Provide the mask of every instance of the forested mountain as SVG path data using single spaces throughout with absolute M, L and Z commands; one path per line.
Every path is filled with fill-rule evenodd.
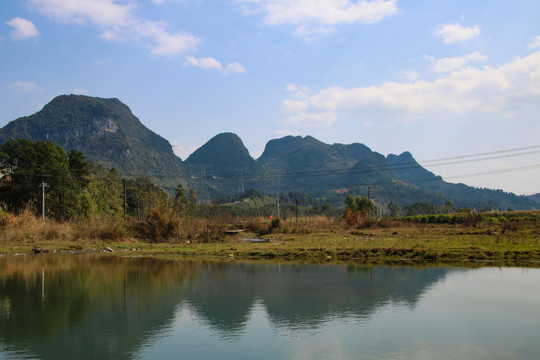
M 272 181 L 267 182 L 268 190 L 283 191 L 292 188 L 296 190 L 322 195 L 330 191 L 337 192 L 346 192 L 353 187 L 355 191 L 361 191 L 359 187 L 367 188 L 369 186 L 381 183 L 392 183 L 393 178 L 384 158 L 381 154 L 372 151 L 364 145 L 358 143 L 349 145 L 338 144 L 328 145 L 310 136 L 302 137 L 287 136 L 283 138 L 269 141 L 262 155 L 257 161 Z M 271 178 L 271 174 L 286 174 L 282 177 Z
M 174 155 L 170 143 L 144 126 L 132 113 L 128 107 L 117 99 L 107 99 L 77 95 L 63 95 L 55 98 L 35 114 L 14 120 L 0 130 L 0 144 L 10 139 L 22 138 L 34 141 L 46 140 L 60 146 L 68 152 L 73 149 L 80 151 L 91 161 L 107 168 L 115 167 L 123 174 L 131 177 L 148 176 L 155 179 L 160 185 L 173 187 L 177 185 L 182 174 L 182 161 Z
M 261 172 L 261 168 L 251 156 L 241 140 L 236 134 L 230 133 L 222 133 L 215 136 L 189 156 L 185 162 L 194 179 L 201 179 L 201 183 L 205 184 L 211 191 L 214 195 L 221 194 L 233 194 L 239 192 L 243 192 L 247 188 L 254 188 L 258 186 L 258 182 L 255 180 Z
M 0 130 L 0 144 L 10 139 L 48 140 L 68 151 L 74 149 L 83 152 L 89 160 L 106 168 L 117 168 L 121 175 L 132 178 L 146 176 L 171 193 L 181 183 L 185 189 L 192 188 L 205 199 L 239 194 L 251 188 L 273 194 L 299 191 L 337 205 L 342 204 L 345 194 L 370 196 L 378 204 L 385 205 L 392 202 L 401 206 L 421 202 L 441 205 L 450 200 L 456 207 L 529 209 L 539 205 L 533 199 L 496 190 L 478 189 L 461 184 L 451 184 L 420 166 L 409 152 L 385 157 L 361 144 L 326 144 L 312 137 L 289 136 L 269 141 L 260 159 L 253 159 L 239 137 L 232 133 L 218 134 L 197 150 L 184 162 L 174 155 L 170 143 L 144 126 L 131 112 L 129 108 L 117 99 L 104 99 L 85 96 L 64 95 L 57 97 L 35 114 L 14 120 Z

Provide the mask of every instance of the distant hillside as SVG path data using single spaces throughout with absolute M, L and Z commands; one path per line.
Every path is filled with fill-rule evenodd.
M 538 204 L 537 207 L 540 206 L 540 193 L 535 193 L 537 194 L 530 195 L 526 197 Z
M 405 152 L 398 156 L 391 154 L 387 157 L 388 164 L 390 165 L 395 176 L 399 179 L 410 184 L 435 192 L 441 193 L 453 201 L 456 207 L 489 208 L 505 210 L 510 208 L 517 209 L 530 209 L 534 207 L 534 203 L 525 196 L 518 196 L 512 193 L 508 193 L 501 190 L 480 189 L 461 184 L 447 183 L 439 176 L 437 176 L 425 169 L 417 162 L 409 152 Z
M 285 192 L 293 190 L 305 192 L 309 194 L 326 198 L 334 202 L 341 201 L 345 193 L 351 193 L 364 196 L 369 196 L 379 204 L 386 204 L 392 201 L 403 204 L 412 203 L 419 201 L 442 203 L 448 199 L 442 194 L 432 192 L 396 179 L 385 157 L 379 153 L 373 151 L 363 144 L 356 143 L 348 145 L 340 144 L 326 144 L 310 136 L 302 137 L 287 136 L 283 138 L 269 141 L 262 155 L 257 161 L 268 175 L 268 179 L 262 188 L 270 192 Z M 272 174 L 284 174 L 281 176 L 272 176 Z
M 75 149 L 83 152 L 90 161 L 108 168 L 116 167 L 123 175 L 134 176 L 144 175 L 154 177 L 158 183 L 164 186 L 176 186 L 182 173 L 182 161 L 174 155 L 170 143 L 144 126 L 132 113 L 128 107 L 117 99 L 106 99 L 76 95 L 63 95 L 55 98 L 40 111 L 32 115 L 14 120 L 0 130 L 0 143 L 12 139 L 23 138 L 35 141 L 40 140 L 49 140 L 68 151 Z

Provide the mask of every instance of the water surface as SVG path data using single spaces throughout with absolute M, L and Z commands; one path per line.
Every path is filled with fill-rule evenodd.
M 39 256 L 0 259 L 0 359 L 333 359 L 534 359 L 540 355 L 540 270 L 521 268 L 490 268 L 468 269 L 432 267 L 419 268 L 352 265 L 311 265 L 217 262 L 213 261 L 171 261 L 143 258 L 125 258 L 89 254 L 78 256 Z

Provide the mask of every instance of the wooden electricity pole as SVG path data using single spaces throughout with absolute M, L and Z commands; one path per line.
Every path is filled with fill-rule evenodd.
M 39 185 L 42 189 L 42 220 L 46 219 L 45 218 L 45 187 L 48 186 L 43 180 L 42 183 Z

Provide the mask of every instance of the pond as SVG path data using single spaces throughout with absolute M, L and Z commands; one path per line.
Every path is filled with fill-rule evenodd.
M 325 265 L 166 260 L 85 254 L 79 255 L 11 257 L 0 259 L 0 359 L 419 359 L 534 359 L 540 354 L 540 270 L 532 268 L 466 268 L 346 265 L 333 264 Z

